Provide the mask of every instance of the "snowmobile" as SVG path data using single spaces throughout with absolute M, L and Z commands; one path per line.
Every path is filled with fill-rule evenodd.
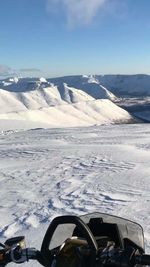
M 123 218 L 101 213 L 90 213 L 92 214 L 87 214 L 80 217 L 74 216 L 60 216 L 53 219 L 48 228 L 45 235 L 41 246 L 41 250 L 39 251 L 34 248 L 25 248 L 24 236 L 21 236 L 8 239 L 4 244 L 1 244 L 0 257 L 0 266 L 3 267 L 9 263 L 23 263 L 31 259 L 36 260 L 42 265 L 46 267 L 129 267 L 150 265 L 150 255 L 145 254 L 143 229 L 139 224 Z

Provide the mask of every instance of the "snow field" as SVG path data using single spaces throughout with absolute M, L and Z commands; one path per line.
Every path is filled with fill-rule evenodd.
M 148 124 L 136 125 L 120 125 L 82 128 L 54 129 L 41 129 L 17 132 L 1 132 L 0 139 L 0 178 L 1 182 L 0 207 L 1 216 L 0 225 L 0 231 L 1 239 L 16 235 L 26 235 L 28 244 L 39 248 L 47 227 L 50 222 L 56 215 L 65 214 L 75 214 L 79 215 L 95 211 L 104 212 L 121 216 L 136 221 L 142 225 L 144 229 L 146 240 L 146 246 L 147 252 L 150 251 L 149 238 L 150 228 L 149 224 L 150 218 L 150 186 L 149 182 L 150 168 L 149 164 L 150 152 L 150 133 Z

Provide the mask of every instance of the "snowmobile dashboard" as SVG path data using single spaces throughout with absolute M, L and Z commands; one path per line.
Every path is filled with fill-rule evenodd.
M 9 239 L 4 244 L 1 244 L 2 249 L 0 251 L 0 267 L 2 267 L 11 262 L 22 263 L 31 259 L 37 260 L 42 265 L 46 267 L 130 267 L 134 267 L 137 265 L 150 265 L 150 255 L 144 255 L 144 241 L 143 230 L 140 225 L 128 220 L 107 214 L 97 213 L 92 213 L 80 217 L 74 216 L 60 216 L 55 218 L 50 224 L 47 230 L 42 243 L 41 250 L 39 251 L 33 248 L 25 248 L 24 243 L 24 236 Z
M 64 253 L 68 258 L 71 253 L 73 258 L 73 251 L 71 251 L 72 245 L 74 249 L 82 250 L 86 250 L 91 252 L 87 253 L 88 257 L 88 266 L 94 266 L 94 262 L 96 258 L 96 256 L 104 250 L 110 249 L 113 251 L 117 249 L 122 250 L 126 249 L 129 246 L 134 245 L 134 247 L 144 253 L 144 246 L 143 231 L 140 225 L 134 223 L 128 220 L 113 216 L 105 214 L 99 213 L 95 213 L 89 214 L 79 217 L 75 216 L 60 216 L 54 219 L 49 226 L 46 233 L 41 247 L 41 251 L 45 259 L 48 259 L 47 263 L 45 261 L 45 265 L 49 263 L 52 259 L 53 262 L 53 257 L 58 259 L 61 254 L 61 258 L 65 263 L 65 258 Z M 86 245 L 80 244 L 83 239 L 86 243 Z M 139 231 L 134 233 L 134 229 Z M 80 254 L 80 259 L 82 256 Z M 70 250 L 67 248 L 70 247 Z

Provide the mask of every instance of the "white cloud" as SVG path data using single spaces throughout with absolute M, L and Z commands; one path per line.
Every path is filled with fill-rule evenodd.
M 1 64 L 0 65 L 0 76 L 4 76 L 10 74 L 12 71 L 13 70 L 9 67 L 5 65 Z
M 37 68 L 25 68 L 17 69 L 13 69 L 10 67 L 6 65 L 2 64 L 0 64 L 0 78 L 6 78 L 4 77 L 8 78 L 7 77 L 22 75 L 20 76 L 27 74 L 30 76 L 34 76 L 36 74 L 41 74 L 42 72 L 43 71 Z
M 37 73 L 35 72 L 39 73 L 42 72 L 40 69 L 36 68 L 23 68 L 19 70 L 19 71 L 24 73 L 29 72 Z
M 80 25 L 86 25 L 91 23 L 93 19 L 96 15 L 99 10 L 103 8 L 104 4 L 110 0 L 48 0 L 48 8 L 51 12 L 52 11 L 54 7 L 61 8 L 59 7 L 63 7 L 66 13 L 69 26 Z

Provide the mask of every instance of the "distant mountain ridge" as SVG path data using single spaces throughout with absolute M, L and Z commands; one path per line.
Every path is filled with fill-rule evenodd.
M 150 96 L 150 75 L 141 74 L 131 75 L 124 75 L 120 74 L 118 75 L 83 75 L 67 76 L 55 78 L 49 78 L 45 80 L 43 77 L 42 80 L 44 85 L 44 80 L 47 84 L 47 82 L 52 83 L 58 86 L 60 86 L 64 83 L 71 87 L 84 90 L 88 93 L 90 92 L 91 94 L 91 88 L 92 86 L 93 97 L 97 97 L 96 93 L 95 92 L 99 86 L 102 86 L 106 88 L 111 92 L 119 97 L 135 97 Z M 18 90 L 17 83 L 17 77 L 16 79 L 15 77 L 14 82 L 16 82 L 16 88 L 15 85 L 11 86 L 13 79 L 6 79 L 2 81 L 1 79 L 0 83 L 0 88 L 6 89 L 7 87 L 7 90 Z M 34 83 L 39 81 L 39 78 L 21 78 L 22 86 L 24 82 L 23 90 L 29 90 L 33 89 L 33 85 Z M 27 83 L 27 82 L 28 80 L 28 88 L 24 88 Z
M 83 75 L 85 76 L 70 76 L 62 77 L 58 78 L 48 79 L 49 81 L 58 83 L 61 82 L 65 82 L 70 86 L 75 86 L 77 87 L 82 85 L 82 86 L 84 90 L 84 83 L 85 83 L 87 79 L 91 79 L 91 77 L 95 77 L 94 78 L 100 85 L 105 87 L 114 94 L 119 97 L 135 97 L 150 96 L 150 75 L 141 74 L 133 75 L 124 75 L 118 74 L 120 75 L 98 75 L 90 76 Z
M 100 76 L 102 75 L 96 76 L 100 83 L 105 86 L 112 92 L 118 96 L 121 97 L 143 97 L 150 96 L 150 75 L 141 74 L 138 74 L 134 75 L 108 75 Z
M 57 86 L 58 90 L 63 98 L 64 98 L 64 91 L 67 90 L 67 85 L 69 91 L 69 87 L 75 88 L 84 91 L 96 99 L 102 98 L 105 99 L 113 99 L 117 98 L 102 85 L 100 83 L 98 80 L 96 80 L 94 76 L 68 76 L 66 77 L 54 78 L 50 79 L 40 78 L 12 78 L 0 81 L 0 88 L 11 92 L 24 92 L 31 91 L 37 89 L 41 89 L 49 87 L 54 85 Z

